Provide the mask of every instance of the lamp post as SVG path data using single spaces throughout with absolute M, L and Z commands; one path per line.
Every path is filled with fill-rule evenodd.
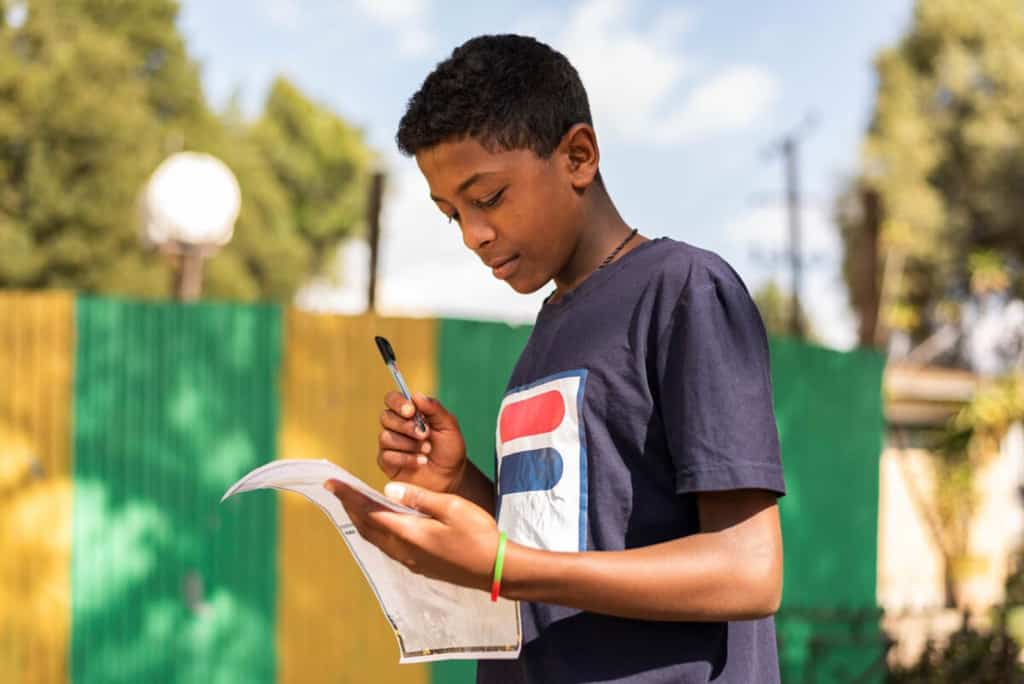
M 175 296 L 180 300 L 193 301 L 199 298 L 202 287 L 202 262 L 231 239 L 241 204 L 241 192 L 235 176 L 225 164 L 211 155 L 192 152 L 183 152 L 172 155 L 159 165 L 145 185 L 140 200 L 142 243 L 171 256 L 176 262 Z

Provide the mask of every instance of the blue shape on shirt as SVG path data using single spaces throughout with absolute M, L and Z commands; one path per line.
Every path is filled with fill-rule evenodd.
M 512 493 L 549 490 L 554 487 L 562 477 L 564 464 L 562 456 L 553 448 L 547 447 L 540 449 L 528 450 L 507 455 L 501 461 L 499 479 L 499 497 Z

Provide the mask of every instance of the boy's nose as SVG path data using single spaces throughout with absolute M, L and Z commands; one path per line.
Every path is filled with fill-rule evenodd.
M 463 220 L 462 233 L 464 244 L 473 251 L 477 251 L 494 240 L 495 236 L 494 230 L 482 220 Z

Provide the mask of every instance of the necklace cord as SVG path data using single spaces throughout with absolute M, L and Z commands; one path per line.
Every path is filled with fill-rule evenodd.
M 621 251 L 636 235 L 638 231 L 638 228 L 633 228 L 623 241 L 594 269 L 593 273 L 599 271 L 611 263 L 614 259 Z M 547 296 L 544 301 L 545 305 L 557 292 L 557 287 L 556 290 Z

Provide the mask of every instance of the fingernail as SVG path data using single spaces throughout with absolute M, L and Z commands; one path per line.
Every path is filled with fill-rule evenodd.
M 412 404 L 407 403 L 402 406 L 402 411 L 403 415 L 407 416 L 411 416 L 414 411 Z
M 394 482 L 390 482 L 385 485 L 384 492 L 386 496 L 396 501 L 400 501 L 403 499 L 406 489 L 404 485 Z
M 335 493 L 334 489 L 333 484 L 332 482 L 328 480 L 323 483 L 323 488 L 331 493 Z
M 421 445 L 420 449 L 423 454 L 429 454 L 432 450 L 432 446 L 430 442 L 424 441 Z
M 419 455 L 416 460 L 418 465 L 426 465 L 429 461 L 428 457 L 424 455 Z

